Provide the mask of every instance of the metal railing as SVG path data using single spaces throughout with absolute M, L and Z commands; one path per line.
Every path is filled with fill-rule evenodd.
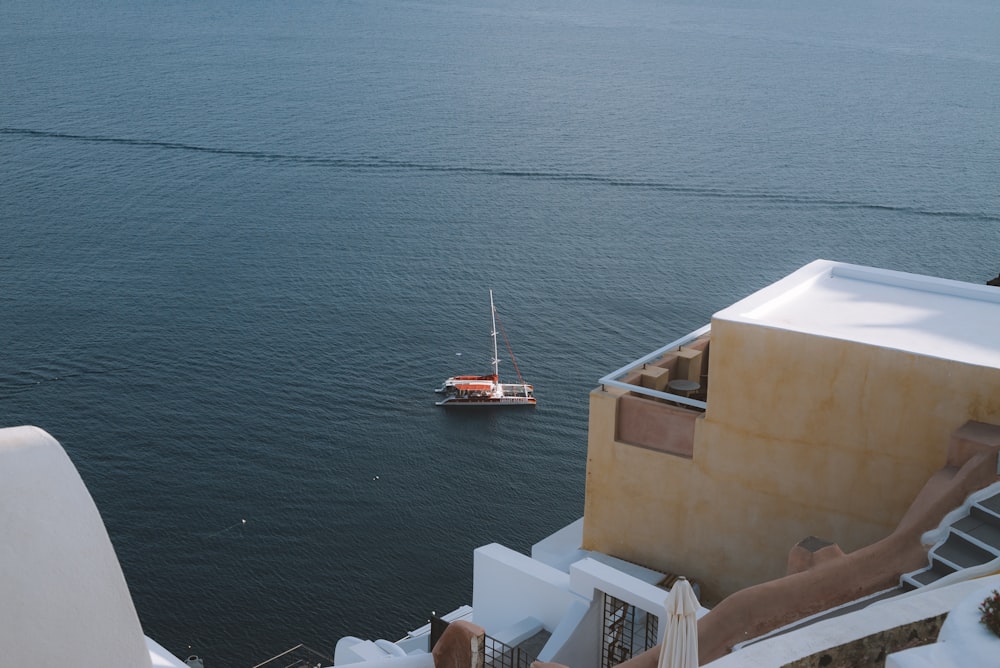
M 334 665 L 334 659 L 303 644 L 300 644 L 257 665 L 252 668 L 320 668 Z
M 485 657 L 484 664 L 485 668 L 529 668 L 533 659 L 519 647 L 512 647 L 486 634 L 485 639 Z
M 484 633 L 481 645 L 482 650 L 478 657 L 479 664 L 471 668 L 528 668 L 535 658 L 518 646 L 511 646 Z M 432 615 L 431 621 L 430 648 L 431 652 L 450 623 L 444 620 Z
M 689 406 L 703 410 L 707 409 L 707 403 L 684 396 L 660 391 L 623 382 L 619 379 L 643 365 L 659 358 L 669 351 L 676 350 L 689 343 L 711 330 L 711 325 L 709 324 L 692 332 L 623 367 L 604 376 L 598 382 L 603 386 L 610 386 L 645 395 Z
M 658 618 L 639 609 L 632 605 L 609 594 L 603 593 L 604 605 L 601 661 L 601 668 L 611 668 L 639 654 L 656 645 L 658 630 Z

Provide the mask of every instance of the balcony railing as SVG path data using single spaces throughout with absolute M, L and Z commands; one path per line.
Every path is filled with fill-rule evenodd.
M 320 668 L 324 666 L 333 666 L 334 658 L 312 649 L 303 644 L 300 644 L 253 667 L 254 668 Z
M 637 371 L 645 365 L 660 359 L 667 353 L 678 350 L 694 341 L 711 330 L 711 325 L 706 325 L 621 368 L 602 377 L 599 381 L 602 386 L 616 387 L 627 391 L 692 407 L 703 411 L 707 409 L 707 403 L 687 396 L 657 390 L 626 382 L 621 379 L 633 372 Z

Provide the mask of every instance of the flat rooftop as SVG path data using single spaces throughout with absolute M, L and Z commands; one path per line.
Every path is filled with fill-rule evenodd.
M 1000 368 L 1000 288 L 823 260 L 816 260 L 777 282 L 716 313 L 713 319 L 741 322 L 851 341 L 982 366 Z

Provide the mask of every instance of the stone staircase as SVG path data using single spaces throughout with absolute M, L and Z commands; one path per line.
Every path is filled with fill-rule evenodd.
M 974 495 L 957 518 L 951 517 L 945 521 L 953 520 L 947 527 L 947 535 L 929 550 L 929 565 L 925 568 L 901 575 L 900 587 L 905 591 L 927 586 L 956 571 L 983 565 L 1000 558 L 1000 483 L 995 483 Z

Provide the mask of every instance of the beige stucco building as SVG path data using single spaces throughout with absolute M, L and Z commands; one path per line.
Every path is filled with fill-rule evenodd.
M 605 377 L 591 395 L 583 546 L 663 571 L 687 575 L 702 584 L 703 600 L 709 604 L 739 589 L 785 575 L 789 549 L 810 534 L 837 543 L 846 553 L 870 544 L 890 534 L 928 477 L 946 464 L 948 437 L 969 420 L 1000 424 L 1000 289 L 827 261 L 817 261 L 714 315 L 709 325 Z

